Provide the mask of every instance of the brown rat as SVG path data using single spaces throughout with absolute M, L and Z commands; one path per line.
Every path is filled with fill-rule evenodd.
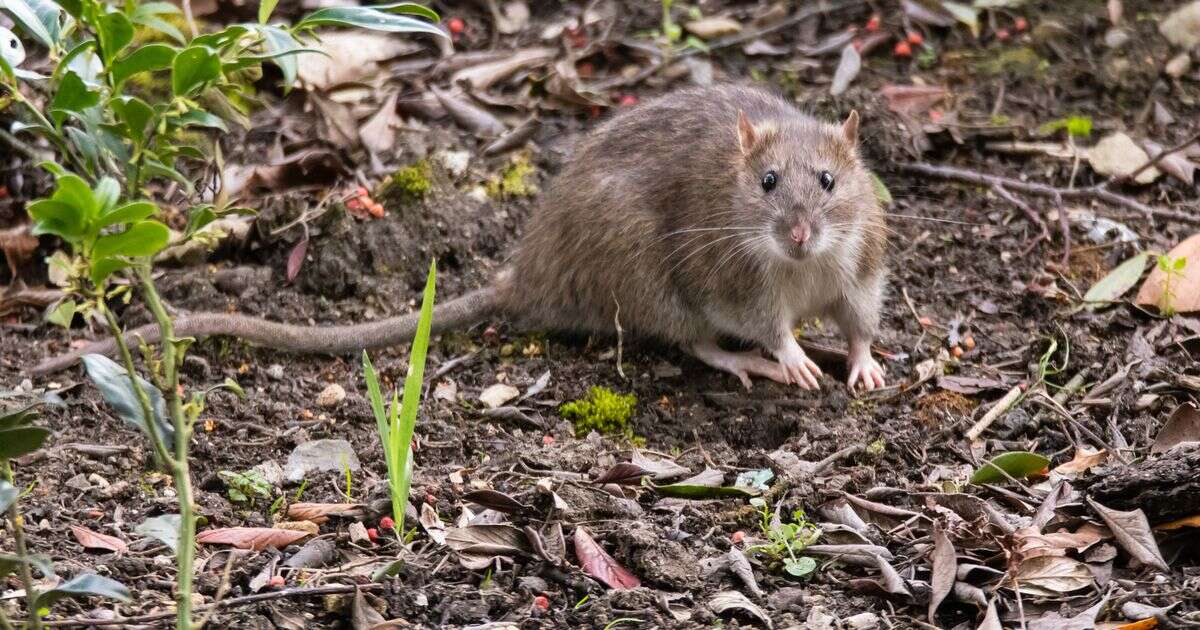
M 751 374 L 815 389 L 821 372 L 796 341 L 791 329 L 802 317 L 831 316 L 848 339 L 849 385 L 872 389 L 884 386 L 884 373 L 868 349 L 878 326 L 885 275 L 883 260 L 887 228 L 868 173 L 857 151 L 858 115 L 853 112 L 840 127 L 820 122 L 769 92 L 747 87 L 720 86 L 682 90 L 623 111 L 589 134 L 541 196 L 538 207 L 507 268 L 492 285 L 435 307 L 434 332 L 464 327 L 499 313 L 528 327 L 611 333 L 618 314 L 623 329 L 675 343 L 711 366 L 735 374 L 748 388 Z M 311 353 L 341 353 L 407 342 L 416 330 L 416 314 L 351 326 L 305 327 L 228 314 L 196 313 L 175 319 L 177 336 L 229 335 L 275 349 Z M 67 367 L 85 353 L 111 353 L 116 345 L 111 338 L 34 367 L 39 374 Z M 723 335 L 757 343 L 776 359 L 769 361 L 758 352 L 729 352 L 715 343 Z M 157 327 L 146 326 L 125 334 L 157 342 Z

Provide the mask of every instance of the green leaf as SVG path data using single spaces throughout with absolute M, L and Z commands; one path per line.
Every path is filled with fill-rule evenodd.
M 1044 471 L 1050 463 L 1049 459 L 1035 453 L 1024 451 L 1015 451 L 1001 454 L 979 468 L 968 481 L 973 484 L 979 484 L 990 483 L 1007 480 L 1007 478 L 1001 471 L 1016 479 L 1021 479 Z
M 82 574 L 65 582 L 50 590 L 40 594 L 35 605 L 39 609 L 48 607 L 59 600 L 69 597 L 78 597 L 95 596 L 108 598 L 123 602 L 133 601 L 129 589 L 119 582 L 112 579 L 94 574 Z
M 192 109 L 182 115 L 177 117 L 176 119 L 180 127 L 191 127 L 195 126 L 212 128 L 228 132 L 228 128 L 224 120 L 217 116 L 208 112 L 198 109 Z
M 412 458 L 411 446 L 421 392 L 432 321 L 432 314 L 435 298 L 436 272 L 436 259 L 430 266 L 424 291 L 418 324 L 409 359 L 409 368 L 405 379 L 403 396 L 397 418 L 394 399 L 389 435 L 389 443 L 384 447 L 392 449 L 388 458 L 390 489 L 392 494 L 393 512 L 397 527 L 403 532 L 403 518 L 411 484 Z
M 99 222 L 100 228 L 118 224 L 138 222 L 151 216 L 157 211 L 157 205 L 147 201 L 138 201 L 125 204 L 101 215 Z
M 441 21 L 438 13 L 426 6 L 420 4 L 409 2 L 399 2 L 382 5 L 375 5 L 368 8 L 395 13 L 417 15 L 425 18 L 433 22 Z
M 130 267 L 131 263 L 124 259 L 116 258 L 93 259 L 91 266 L 89 277 L 95 285 L 101 286 L 108 277 L 114 273 L 123 269 Z
M 111 177 L 106 176 L 99 181 L 94 190 L 94 195 L 99 207 L 99 214 L 102 216 L 114 207 L 120 194 L 120 186 L 116 180 Z
M 112 12 L 102 15 L 95 26 L 100 47 L 101 58 L 105 67 L 110 67 L 114 59 L 132 42 L 134 34 L 133 24 L 125 14 L 118 12 Z
M 112 71 L 113 82 L 119 87 L 130 77 L 143 72 L 149 72 L 167 69 L 171 67 L 178 51 L 175 47 L 162 43 L 157 44 L 148 44 L 137 49 L 114 64 Z
M 165 225 L 156 221 L 143 221 L 133 224 L 122 232 L 102 236 L 96 241 L 92 254 L 96 258 L 104 258 L 112 256 L 127 256 L 131 257 L 152 256 L 166 247 L 170 237 L 169 230 Z
M 3 83 L 9 85 L 15 86 L 16 82 L 16 77 L 13 68 L 5 58 L 0 54 L 0 76 L 4 79 Z
M 61 42 L 62 22 L 63 10 L 59 5 L 50 0 L 25 0 L 46 30 L 49 35 L 51 40 L 57 44 Z
M 219 56 L 212 49 L 205 46 L 197 46 L 193 45 L 179 53 L 175 58 L 173 64 L 172 81 L 173 93 L 177 96 L 187 96 L 197 91 L 204 85 L 219 78 L 221 74 L 221 64 Z
M 165 544 L 173 553 L 177 552 L 181 522 L 181 516 L 177 514 L 167 514 L 149 518 L 135 527 L 135 533 L 145 536 L 154 538 Z
M 88 354 L 81 358 L 89 377 L 97 387 L 105 399 L 121 419 L 149 435 L 144 415 L 137 396 L 132 387 L 126 370 L 105 356 L 97 354 Z M 167 417 L 165 401 L 160 391 L 138 375 L 138 382 L 149 397 L 155 424 L 168 449 L 173 449 L 174 437 L 174 429 Z
M 175 169 L 156 160 L 150 159 L 146 159 L 143 165 L 144 172 L 151 177 L 165 177 L 177 182 L 190 194 L 194 190 L 194 185 L 190 180 Z
M 99 92 L 91 89 L 84 82 L 74 71 L 68 71 L 61 81 L 51 104 L 50 115 L 56 126 L 61 127 L 63 123 L 70 114 L 81 114 L 84 110 L 97 105 L 100 98 Z
M 175 25 L 153 14 L 143 14 L 140 10 L 135 12 L 131 19 L 133 23 L 162 33 L 166 35 L 182 45 L 187 43 L 186 37 Z M 150 3 L 153 4 L 164 4 L 162 3 Z
M 402 33 L 414 32 L 431 34 L 449 38 L 448 34 L 436 25 L 422 20 L 383 11 L 373 7 L 330 7 L 317 10 L 302 19 L 294 28 L 299 29 L 311 29 L 322 26 L 354 27 L 380 31 Z M 401 5 L 390 5 L 397 8 Z
M 53 195 L 53 199 L 69 204 L 80 210 L 83 218 L 89 223 L 98 215 L 100 206 L 90 186 L 79 176 L 72 174 L 67 174 L 57 179 L 57 189 Z
M 237 42 L 251 32 L 251 26 L 238 24 L 228 26 L 220 31 L 199 35 L 191 41 L 191 46 L 206 46 L 215 50 L 219 50 L 229 45 Z
M 753 489 L 733 486 L 714 486 L 681 483 L 659 486 L 653 486 L 655 492 L 663 496 L 685 499 L 712 499 L 737 497 L 742 498 L 749 498 L 757 495 L 759 491 Z
M 265 26 L 260 28 L 263 39 L 264 48 L 272 63 L 279 67 L 283 75 L 283 84 L 285 92 L 290 90 L 296 81 L 298 73 L 298 61 L 295 55 L 305 50 L 299 41 L 288 31 L 273 26 Z
M 1130 258 L 1123 262 L 1094 284 L 1087 292 L 1084 297 L 1084 302 L 1097 303 L 1115 302 L 1137 283 L 1145 269 L 1146 263 L 1151 254 L 1147 252 L 1142 252 Z
M 22 426 L 0 431 L 0 461 L 13 459 L 35 451 L 43 445 L 50 435 L 50 431 L 42 427 L 30 426 Z
M 94 49 L 96 45 L 96 41 L 92 38 L 78 44 L 59 61 L 52 75 L 53 78 L 58 79 L 64 75 L 69 69 L 69 67 L 74 60 L 80 56 Z
M 64 130 L 67 137 L 70 141 L 80 152 L 84 160 L 85 172 L 90 175 L 98 170 L 98 166 L 100 159 L 100 147 L 95 136 L 89 134 L 73 126 L 67 126 Z
M 31 233 L 36 236 L 44 234 L 56 235 L 69 242 L 74 242 L 83 237 L 86 229 L 82 219 L 81 211 L 73 205 L 52 199 L 43 199 L 31 203 L 27 208 L 28 213 L 35 222 Z
M 109 106 L 116 115 L 118 120 L 124 125 L 126 135 L 139 147 L 145 142 L 147 130 L 155 116 L 155 112 L 145 101 L 133 96 L 123 96 L 109 101 Z
M 269 21 L 270 17 L 279 1 L 277 0 L 260 0 L 260 4 L 258 14 L 258 20 L 260 24 L 265 24 Z
M 28 0 L 0 0 L 0 9 L 4 9 L 23 30 L 35 38 L 46 48 L 53 49 L 56 42 L 38 14 Z
M 784 561 L 784 567 L 786 572 L 795 577 L 803 577 L 812 573 L 816 569 L 817 565 L 816 561 L 812 558 L 805 556 L 794 560 L 789 558 Z
M 0 478 L 0 513 L 4 513 L 16 502 L 20 495 L 20 491 L 6 480 Z
M 36 404 L 10 411 L 3 412 L 0 416 L 0 430 L 5 430 L 29 424 L 36 416 Z
M 58 303 L 45 318 L 47 322 L 65 328 L 70 327 L 77 309 L 76 303 L 73 300 L 67 299 Z
M 22 557 L 14 554 L 0 553 L 0 579 L 17 571 L 18 567 L 26 564 L 35 568 L 45 577 L 50 577 L 54 576 L 53 566 L 49 558 L 41 555 L 27 556 Z

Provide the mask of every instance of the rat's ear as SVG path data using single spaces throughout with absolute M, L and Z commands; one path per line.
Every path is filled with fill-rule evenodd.
M 738 110 L 738 130 L 739 146 L 743 155 L 748 155 L 753 150 L 757 137 L 757 133 L 747 117 L 744 111 Z
M 857 110 L 852 110 L 842 126 L 842 133 L 847 142 L 853 145 L 857 145 L 859 124 L 860 118 Z

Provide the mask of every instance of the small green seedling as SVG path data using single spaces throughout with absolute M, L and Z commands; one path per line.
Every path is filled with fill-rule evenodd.
M 403 530 L 405 511 L 408 503 L 413 465 L 411 444 L 415 428 L 431 328 L 433 307 L 435 297 L 436 265 L 436 260 L 430 266 L 424 291 L 417 330 L 412 347 L 402 401 L 397 392 L 393 391 L 391 403 L 386 412 L 377 373 L 366 352 L 363 353 L 363 369 L 370 402 L 385 455 L 391 495 L 395 532 L 399 535 Z
M 1165 275 L 1162 284 L 1162 291 L 1159 308 L 1163 315 L 1169 317 L 1175 314 L 1175 302 L 1177 286 L 1182 279 L 1187 263 L 1187 257 L 1173 258 L 1166 254 L 1157 256 L 1157 268 Z
M 750 503 L 760 510 L 760 529 L 767 539 L 767 543 L 750 547 L 748 551 L 752 553 L 760 553 L 780 564 L 785 572 L 795 577 L 803 577 L 812 573 L 816 568 L 816 562 L 812 558 L 799 555 L 805 548 L 817 541 L 822 531 L 813 523 L 807 519 L 803 510 L 794 510 L 791 523 L 784 523 L 777 513 L 773 513 L 764 498 L 751 498 Z
M 241 473 L 226 470 L 218 471 L 218 476 L 226 485 L 228 498 L 235 503 L 242 503 L 253 505 L 256 499 L 266 499 L 270 498 L 272 487 L 260 470 L 251 469 Z

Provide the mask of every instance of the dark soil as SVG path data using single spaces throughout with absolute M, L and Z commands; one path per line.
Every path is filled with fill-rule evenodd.
M 1074 112 L 1094 118 L 1098 133 L 1134 128 L 1168 146 L 1197 130 L 1199 84 L 1161 76 L 1167 45 L 1138 14 L 1161 15 L 1160 3 L 1127 2 L 1125 12 L 1135 37 L 1119 52 L 1104 47 L 1103 2 L 1039 3 L 1020 9 L 1033 25 L 1017 44 L 973 39 L 962 29 L 926 29 L 944 55 L 930 71 L 877 52 L 845 96 L 827 96 L 836 56 L 819 58 L 819 68 L 787 71 L 785 62 L 726 48 L 711 55 L 717 80 L 759 80 L 788 89 L 807 109 L 834 118 L 857 106 L 864 114 L 864 149 L 895 197 L 890 286 L 879 342 L 893 388 L 857 398 L 829 377 L 815 393 L 759 381 L 751 392 L 676 350 L 645 340 L 624 340 L 624 378 L 617 372 L 615 340 L 513 329 L 501 321 L 438 339 L 430 350 L 429 371 L 460 361 L 430 381 L 419 421 L 413 496 L 454 526 L 464 508 L 463 494 L 486 486 L 532 506 L 511 521 L 550 533 L 552 523 L 583 526 L 644 584 L 630 591 L 607 590 L 574 567 L 523 556 L 485 571 L 467 569 L 421 531 L 398 578 L 369 595 L 385 616 L 419 627 L 467 627 L 502 620 L 523 628 L 602 627 L 619 618 L 639 619 L 637 627 L 706 627 L 719 622 L 706 603 L 715 592 L 743 587 L 730 572 L 705 573 L 703 561 L 727 553 L 735 532 L 758 535 L 758 514 L 742 500 L 683 501 L 628 486 L 613 494 L 582 481 L 632 457 L 632 444 L 618 436 L 577 436 L 555 409 L 598 385 L 638 396 L 631 430 L 648 451 L 669 455 L 694 473 L 718 467 L 729 482 L 740 472 L 772 467 L 777 475 L 769 495 L 781 515 L 801 508 L 817 521 L 831 499 L 897 489 L 891 504 L 921 510 L 920 491 L 943 491 L 942 479 L 960 479 L 991 453 L 1029 449 L 1052 457 L 1052 467 L 1071 459 L 1083 428 L 1142 455 L 1175 405 L 1196 396 L 1165 373 L 1200 374 L 1181 338 L 1198 327 L 1194 318 L 1161 320 L 1126 305 L 1097 311 L 1074 308 L 1080 293 L 1135 250 L 1127 245 L 1097 245 L 1076 229 L 1069 266 L 1059 266 L 1062 238 L 1030 245 L 1039 232 L 1018 209 L 981 189 L 916 179 L 893 170 L 894 162 L 919 158 L 1066 185 L 1070 161 L 990 152 L 977 123 L 997 111 L 1022 130 Z M 204 265 L 168 268 L 160 284 L 171 307 L 182 310 L 228 310 L 294 322 L 334 323 L 376 319 L 415 309 L 430 257 L 439 261 L 438 295 L 446 298 L 486 284 L 520 234 L 534 200 L 482 200 L 470 190 L 505 167 L 508 157 L 480 158 L 479 142 L 447 120 L 430 122 L 427 152 L 467 149 L 473 157 L 468 173 L 457 178 L 435 163 L 432 190 L 421 202 L 388 201 L 386 218 L 363 221 L 335 206 L 309 226 L 308 254 L 296 280 L 285 282 L 286 261 L 302 230 L 270 234 L 317 201 L 301 192 L 265 204 L 249 244 L 221 251 Z M 31 489 L 21 503 L 34 550 L 52 556 L 63 575 L 90 570 L 121 580 L 136 593 L 135 603 L 116 607 L 123 616 L 167 611 L 174 577 L 171 559 L 157 544 L 136 544 L 124 555 L 84 552 L 70 533 L 73 524 L 134 541 L 133 528 L 147 517 L 177 511 L 169 478 L 155 472 L 151 452 L 135 432 L 113 415 L 80 369 L 29 380 L 23 370 L 93 333 L 45 326 L 31 308 L 0 325 L 0 394 L 6 407 L 54 390 L 66 405 L 44 407 L 42 424 L 53 429 L 52 447 L 18 463 L 18 481 Z M 362 464 L 349 492 L 372 509 L 362 520 L 372 528 L 388 507 L 386 473 L 357 358 L 284 355 L 228 339 L 206 339 L 195 345 L 183 375 L 190 390 L 233 378 L 247 391 L 245 400 L 223 392 L 211 394 L 192 448 L 197 504 L 209 527 L 269 525 L 271 501 L 344 502 L 347 476 L 340 472 L 311 473 L 249 506 L 232 504 L 217 474 L 285 460 L 297 443 L 335 437 L 350 441 Z M 804 627 L 815 609 L 840 618 L 873 611 L 894 627 L 920 627 L 928 605 L 862 590 L 863 568 L 834 561 L 801 581 L 756 562 L 762 605 L 777 628 Z M 1037 405 L 1022 405 L 985 434 L 984 451 L 973 450 L 962 434 L 1009 386 L 1036 382 L 1038 360 L 1053 339 L 1058 345 L 1049 382 L 1058 385 L 1081 373 L 1089 388 L 1140 358 L 1129 379 L 1067 423 Z M 275 600 L 219 613 L 217 623 L 231 628 L 348 627 L 350 595 Z M 1153 578 L 1118 559 L 1113 584 L 1144 604 L 1184 603 L 1174 613 L 1195 612 L 1200 596 L 1197 547 L 1181 546 L 1169 572 Z M 914 137 L 878 94 L 884 84 L 909 83 L 914 76 L 951 86 L 958 123 Z M 547 112 L 531 153 L 540 181 L 553 176 L 574 138 L 595 123 L 584 111 Z M 524 390 L 548 371 L 549 387 L 521 404 L 529 422 L 484 418 L 477 395 L 499 381 Z M 1091 210 L 1129 225 L 1149 248 L 1164 250 L 1190 234 L 1195 226 L 1150 221 L 1124 210 L 1095 205 Z M 983 391 L 957 394 L 920 379 L 920 364 L 958 347 L 947 371 L 993 382 Z M 345 520 L 321 528 L 337 545 L 340 565 L 398 554 L 395 541 L 367 547 L 349 542 Z M 1165 207 L 1196 211 L 1196 191 L 1164 180 L 1150 188 L 1122 191 Z M 981 64 L 1023 44 L 1048 61 L 1048 69 L 987 74 Z M 233 562 L 228 597 L 241 596 L 274 552 L 255 552 Z M 226 553 L 201 546 L 197 599 L 212 601 Z M 288 574 L 288 586 L 367 581 L 353 569 L 331 567 Z M 631 34 L 657 26 L 658 4 L 629 2 L 620 27 Z M 977 606 L 953 601 L 941 606 L 938 625 L 973 628 L 983 614 Z M 406 374 L 407 347 L 372 353 L 389 389 Z M 780 465 L 780 452 L 814 463 L 849 446 L 861 446 L 817 475 Z M 528 41 L 504 40 L 504 46 L 530 45 L 560 4 L 535 1 Z M 867 21 L 866 8 L 841 12 L 818 23 L 822 34 Z M 657 76 L 625 90 L 642 99 L 688 82 Z M 335 408 L 317 407 L 317 395 L 333 382 L 349 393 Z M 829 324 L 813 323 L 805 335 L 838 348 L 843 342 Z M 1184 123 L 1158 128 L 1148 110 L 1156 100 Z M 56 620 L 89 613 L 89 603 L 63 602 L 54 609 Z M 569 509 L 557 512 L 538 480 L 549 478 Z M 26 180 L 13 196 L 34 195 L 34 166 L 20 163 Z M 135 305 L 121 315 L 131 327 L 148 319 Z M 724 615 L 726 627 L 749 627 L 752 618 Z M 436 399 L 433 389 L 456 386 L 456 400 Z M 1103 180 L 1081 167 L 1077 186 Z M 486 13 L 466 13 L 468 24 L 486 25 Z M 488 38 L 477 32 L 465 47 L 486 47 Z M 548 613 L 532 604 L 543 593 L 550 601 Z M 255 119 L 277 125 L 277 109 Z M 1053 209 L 1045 200 L 1030 199 L 1039 211 Z M 898 552 L 906 542 L 880 538 Z

